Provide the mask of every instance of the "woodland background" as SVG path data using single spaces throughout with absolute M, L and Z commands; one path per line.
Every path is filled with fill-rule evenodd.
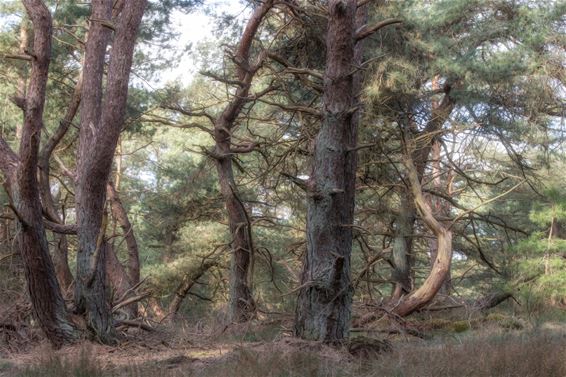
M 384 375 L 465 375 L 459 368 L 490 374 L 500 362 L 500 375 L 513 375 L 514 367 L 528 375 L 563 375 L 566 309 L 566 194 L 564 183 L 566 4 L 554 0 L 242 1 L 237 14 L 223 13 L 216 3 L 204 1 L 0 1 L 0 162 L 4 183 L 0 227 L 0 349 L 9 370 L 32 374 L 51 367 L 56 375 L 73 371 L 59 356 L 33 361 L 20 357 L 48 341 L 57 348 L 93 344 L 96 362 L 77 356 L 91 373 L 111 373 L 114 369 L 99 362 L 100 349 L 151 342 L 197 343 L 215 350 L 222 344 L 253 344 L 238 350 L 225 371 L 183 359 L 174 365 L 196 364 L 183 373 L 225 373 L 233 368 L 258 376 L 295 365 L 288 375 L 360 375 L 371 368 L 335 369 L 329 365 L 352 355 L 373 360 L 392 347 L 395 356 L 378 363 Z M 179 49 L 172 17 L 200 10 L 214 23 L 214 33 L 201 43 Z M 475 332 L 442 357 L 433 343 L 405 344 L 408 338 L 453 340 L 453 334 Z M 166 83 L 159 79 L 189 53 L 195 66 L 179 68 L 187 76 Z M 277 354 L 278 341 L 295 350 L 260 365 L 253 355 Z M 323 346 L 311 358 L 301 359 L 303 343 L 289 335 Z M 483 364 L 467 365 L 463 360 L 471 353 L 495 355 Z M 481 329 L 507 334 L 495 345 Z M 426 358 L 434 358 L 441 369 L 427 370 Z M 127 373 L 144 375 L 145 368 Z M 136 353 L 129 348 L 121 358 Z M 528 357 L 533 348 L 542 353 Z

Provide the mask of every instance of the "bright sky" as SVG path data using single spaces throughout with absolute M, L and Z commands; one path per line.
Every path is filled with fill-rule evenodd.
M 174 49 L 182 50 L 191 43 L 194 47 L 183 56 L 178 65 L 162 72 L 159 82 L 153 83 L 158 87 L 163 87 L 167 82 L 174 81 L 180 81 L 187 85 L 198 72 L 198 67 L 196 67 L 194 53 L 198 44 L 207 40 L 214 39 L 213 31 L 214 31 L 213 18 L 206 14 L 205 10 L 201 6 L 197 11 L 186 14 L 179 12 L 174 13 L 172 19 L 174 29 L 180 33 L 179 39 L 174 45 Z M 206 7 L 214 9 L 215 13 L 226 13 L 232 15 L 240 15 L 246 7 L 238 0 L 205 0 L 204 3 Z

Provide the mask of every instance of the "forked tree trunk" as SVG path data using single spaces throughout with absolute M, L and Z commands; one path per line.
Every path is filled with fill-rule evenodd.
M 103 221 L 107 184 L 115 151 L 125 115 L 129 78 L 137 33 L 146 4 L 145 0 L 123 2 L 113 10 L 113 0 L 98 0 L 92 2 L 92 11 L 89 32 L 85 50 L 85 62 L 83 72 L 83 97 L 80 110 L 81 114 L 76 193 L 76 204 L 79 246 L 77 258 L 77 274 L 75 296 L 76 309 L 80 313 L 86 315 L 86 324 L 103 343 L 114 343 L 116 339 L 112 321 L 111 310 L 105 282 L 105 234 L 107 221 Z M 103 94 L 103 80 L 106 52 L 106 48 L 113 30 L 114 36 L 108 67 L 106 90 Z
M 326 67 L 324 77 L 324 91 L 322 109 L 323 119 L 321 128 L 316 138 L 312 171 L 308 184 L 307 241 L 307 251 L 304 262 L 295 320 L 295 333 L 298 337 L 330 343 L 339 343 L 348 338 L 351 316 L 352 288 L 350 282 L 350 260 L 352 245 L 352 230 L 354 210 L 355 184 L 357 162 L 356 145 L 357 141 L 356 86 L 354 70 L 360 64 L 361 50 L 355 56 L 356 28 L 356 0 L 331 0 L 328 5 L 329 15 L 326 43 Z
M 32 304 L 33 313 L 47 337 L 55 347 L 60 347 L 63 343 L 77 340 L 77 332 L 69 318 L 50 255 L 44 225 L 37 176 L 37 168 L 40 137 L 43 126 L 43 114 L 51 51 L 52 24 L 50 12 L 41 0 L 24 0 L 23 3 L 34 28 L 32 66 L 28 89 L 25 94 L 25 98 L 16 99 L 24 112 L 24 122 L 21 131 L 19 154 L 15 154 L 4 140 L 0 138 L 0 167 L 5 179 L 5 186 L 10 197 L 10 201 L 17 218 L 17 240 L 21 255 L 24 262 L 28 289 Z

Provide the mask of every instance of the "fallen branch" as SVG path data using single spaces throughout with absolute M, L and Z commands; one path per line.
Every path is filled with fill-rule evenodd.
M 139 328 L 149 332 L 155 331 L 156 330 L 152 327 L 144 323 L 139 321 L 127 320 L 120 320 L 116 321 L 116 327 L 130 327 Z

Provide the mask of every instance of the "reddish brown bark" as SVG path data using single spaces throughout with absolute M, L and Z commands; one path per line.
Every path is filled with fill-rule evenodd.
M 115 301 L 123 296 L 132 286 L 130 279 L 123 266 L 120 262 L 111 243 L 106 242 L 103 247 L 107 250 L 105 252 L 106 258 L 105 262 L 106 264 L 105 268 L 106 270 L 107 286 L 112 289 L 112 300 Z
M 24 113 L 24 122 L 22 128 L 18 155 L 15 154 L 4 140 L 0 138 L 0 167 L 5 178 L 5 186 L 9 194 L 12 207 L 17 217 L 17 241 L 25 267 L 27 284 L 34 314 L 47 337 L 56 348 L 64 343 L 75 340 L 77 336 L 76 330 L 69 318 L 56 276 L 54 267 L 50 257 L 47 240 L 42 218 L 42 211 L 37 179 L 37 168 L 40 137 L 43 126 L 43 114 L 50 61 L 51 49 L 52 25 L 50 12 L 41 0 L 24 0 L 23 3 L 27 13 L 32 22 L 34 31 L 30 78 L 25 96 L 20 103 Z
M 86 314 L 87 325 L 95 334 L 99 340 L 105 343 L 114 343 L 115 335 L 112 324 L 111 310 L 105 282 L 105 226 L 103 216 L 106 197 L 106 188 L 115 151 L 125 115 L 129 78 L 137 33 L 146 4 L 144 0 L 124 2 L 119 10 L 114 9 L 113 19 L 113 0 L 94 0 L 91 4 L 92 10 L 89 33 L 85 49 L 85 62 L 83 70 L 83 97 L 80 108 L 81 116 L 79 142 L 76 193 L 76 201 L 79 247 L 77 258 L 77 274 L 75 296 L 76 312 Z M 106 49 L 113 30 L 114 36 L 109 61 L 105 90 L 103 94 L 103 80 Z

